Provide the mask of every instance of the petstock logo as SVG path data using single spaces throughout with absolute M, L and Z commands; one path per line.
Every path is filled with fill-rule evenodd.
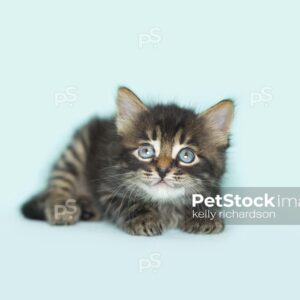
M 206 196 L 202 194 L 194 194 L 192 197 L 192 210 L 193 218 L 203 219 L 209 219 L 220 218 L 224 219 L 227 224 L 262 225 L 300 225 L 300 188 L 231 188 L 227 187 L 222 189 L 222 193 L 212 196 Z

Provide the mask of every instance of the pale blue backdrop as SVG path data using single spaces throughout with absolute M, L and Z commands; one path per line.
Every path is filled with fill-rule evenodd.
M 299 71 L 300 67 L 299 16 L 299 1 L 180 1 L 81 1 L 29 1 L 0 1 L 0 74 L 1 132 L 0 285 L 1 299 L 135 299 L 281 299 L 285 297 L 296 299 L 299 293 L 299 227 L 284 226 L 262 227 L 231 226 L 220 236 L 202 236 L 188 235 L 174 230 L 156 238 L 130 237 L 107 223 L 81 224 L 71 227 L 59 228 L 25 220 L 19 214 L 18 207 L 27 198 L 42 187 L 51 164 L 66 143 L 74 128 L 95 114 L 108 115 L 114 112 L 114 99 L 117 86 L 126 84 L 144 99 L 166 101 L 170 100 L 202 110 L 224 98 L 233 98 L 236 102 L 236 118 L 234 123 L 232 147 L 229 152 L 229 166 L 223 185 L 236 186 L 299 186 Z

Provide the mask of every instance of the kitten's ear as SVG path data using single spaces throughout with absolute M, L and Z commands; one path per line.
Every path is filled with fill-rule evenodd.
M 220 146 L 226 146 L 228 143 L 228 139 L 230 127 L 233 119 L 234 113 L 234 105 L 233 101 L 229 100 L 223 100 L 206 111 L 198 115 L 198 116 L 203 122 L 204 127 L 207 131 L 215 145 Z
M 119 87 L 117 95 L 117 114 L 116 123 L 117 129 L 119 134 L 123 134 L 130 131 L 136 123 L 137 118 L 140 113 L 148 111 L 146 107 L 138 97 L 129 89 L 125 87 Z

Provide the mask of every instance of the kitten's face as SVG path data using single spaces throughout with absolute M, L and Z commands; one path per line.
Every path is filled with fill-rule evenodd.
M 200 191 L 203 187 L 216 185 L 224 169 L 224 151 L 229 143 L 227 134 L 232 116 L 232 102 L 224 101 L 206 112 L 199 115 L 190 110 L 180 108 L 175 105 L 158 105 L 152 108 L 147 108 L 129 89 L 121 88 L 118 95 L 118 104 L 117 127 L 125 148 L 124 160 L 131 172 L 131 183 L 143 192 L 153 200 L 166 201 L 172 201 Z

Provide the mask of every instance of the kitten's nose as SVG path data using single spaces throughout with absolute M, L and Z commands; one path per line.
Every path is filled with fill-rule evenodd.
M 158 167 L 157 170 L 157 171 L 159 175 L 162 179 L 165 177 L 169 170 L 169 168 L 162 168 Z
M 156 167 L 156 169 L 160 177 L 163 179 L 169 171 L 171 166 L 171 163 L 172 161 L 170 157 L 165 155 L 161 155 L 158 159 Z

